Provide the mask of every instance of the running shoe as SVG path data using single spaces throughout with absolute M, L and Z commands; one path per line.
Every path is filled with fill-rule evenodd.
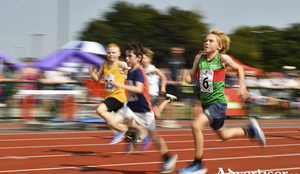
M 142 147 L 140 154 L 141 153 L 143 153 L 149 149 L 151 145 L 151 139 L 149 135 L 147 135 L 142 141 L 141 143 Z
M 131 132 L 126 132 L 125 135 L 126 141 L 130 142 L 131 141 L 133 137 L 133 133 Z
M 198 162 L 193 161 L 190 165 L 185 168 L 184 168 L 177 170 L 178 174 L 204 174 L 208 171 L 206 167 L 203 166 Z
M 132 134 L 132 138 L 130 142 L 128 143 L 127 150 L 127 155 L 134 151 L 136 147 L 136 144 L 139 139 L 139 135 L 136 133 L 134 134 Z
M 134 134 L 137 134 L 139 138 L 137 141 L 138 142 L 142 142 L 142 139 L 141 141 L 139 133 L 135 132 L 126 132 L 125 135 L 125 140 L 126 142 L 130 142 L 132 139 Z
M 162 169 L 161 169 L 157 172 L 162 173 L 171 173 L 174 169 L 175 168 L 178 157 L 178 155 L 176 154 L 174 155 L 168 159 L 168 160 L 163 163 Z
M 166 100 L 170 100 L 169 101 L 170 104 L 172 101 L 177 100 L 177 97 L 171 94 L 166 94 Z
M 115 134 L 112 140 L 109 144 L 110 145 L 114 145 L 120 143 L 125 137 L 125 133 L 123 132 L 117 132 L 119 133 Z
M 250 117 L 250 122 L 249 129 L 252 133 L 253 131 L 254 136 L 253 137 L 257 139 L 261 146 L 265 147 L 266 145 L 266 141 L 265 136 L 258 123 L 256 120 L 257 119 L 251 118 Z

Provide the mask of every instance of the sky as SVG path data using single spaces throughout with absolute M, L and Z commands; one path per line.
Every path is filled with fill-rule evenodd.
M 0 52 L 14 58 L 35 57 L 42 59 L 47 56 L 56 52 L 66 43 L 70 41 L 77 40 L 79 33 L 85 29 L 87 23 L 95 19 L 100 19 L 105 12 L 111 11 L 111 7 L 117 0 L 22 0 L 0 0 Z M 288 28 L 291 23 L 300 23 L 300 0 L 216 0 L 212 1 L 208 0 L 122 0 L 136 5 L 149 4 L 154 8 L 163 12 L 170 6 L 174 6 L 180 9 L 198 11 L 204 16 L 203 22 L 209 24 L 209 28 L 215 28 L 223 31 L 229 35 L 237 28 L 243 26 L 249 26 L 253 27 L 263 25 L 271 26 L 280 29 Z

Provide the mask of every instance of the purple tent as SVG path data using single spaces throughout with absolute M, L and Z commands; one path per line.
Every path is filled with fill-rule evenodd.
M 18 69 L 24 66 L 25 64 L 22 63 L 18 61 L 14 58 L 4 54 L 0 52 L 0 59 L 4 61 L 1 61 L 1 65 L 2 63 L 4 64 L 4 68 L 6 68 L 5 63 L 9 63 L 13 65 L 12 66 L 16 69 Z
M 106 61 L 106 60 L 101 57 L 94 54 L 85 52 L 81 52 L 76 50 L 63 49 L 58 52 L 43 59 L 37 62 L 37 67 L 42 70 L 44 71 L 47 70 L 55 70 L 56 67 L 62 67 L 64 62 L 77 63 L 85 63 L 92 64 L 96 66 L 100 66 L 102 63 Z

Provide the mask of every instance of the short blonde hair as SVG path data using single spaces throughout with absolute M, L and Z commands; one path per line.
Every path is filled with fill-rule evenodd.
M 115 43 L 111 43 L 107 45 L 107 48 L 111 47 L 115 47 L 119 49 L 120 51 L 120 47 L 116 44 Z
M 148 48 L 145 48 L 144 46 L 143 51 L 144 53 L 147 57 L 152 58 L 153 58 L 154 54 L 154 52 Z
M 216 29 L 211 29 L 208 34 L 212 34 L 218 36 L 217 39 L 217 41 L 220 46 L 222 46 L 222 47 L 219 51 L 219 53 L 221 53 L 225 54 L 226 52 L 227 51 L 228 51 L 230 46 L 230 42 L 231 42 L 229 37 L 227 35 L 226 36 L 224 32 Z

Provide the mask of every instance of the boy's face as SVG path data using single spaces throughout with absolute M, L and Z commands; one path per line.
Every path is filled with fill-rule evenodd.
M 107 57 L 108 61 L 114 62 L 114 61 L 118 60 L 121 54 L 119 48 L 117 47 L 108 47 L 107 52 Z
M 216 51 L 218 51 L 222 48 L 221 47 L 218 43 L 217 36 L 213 34 L 208 34 L 206 37 L 204 44 L 204 51 L 207 53 L 212 53 Z
M 126 50 L 126 61 L 129 67 L 133 67 L 138 64 L 139 64 L 139 63 L 141 59 L 141 58 L 136 56 L 133 52 L 132 50 Z

